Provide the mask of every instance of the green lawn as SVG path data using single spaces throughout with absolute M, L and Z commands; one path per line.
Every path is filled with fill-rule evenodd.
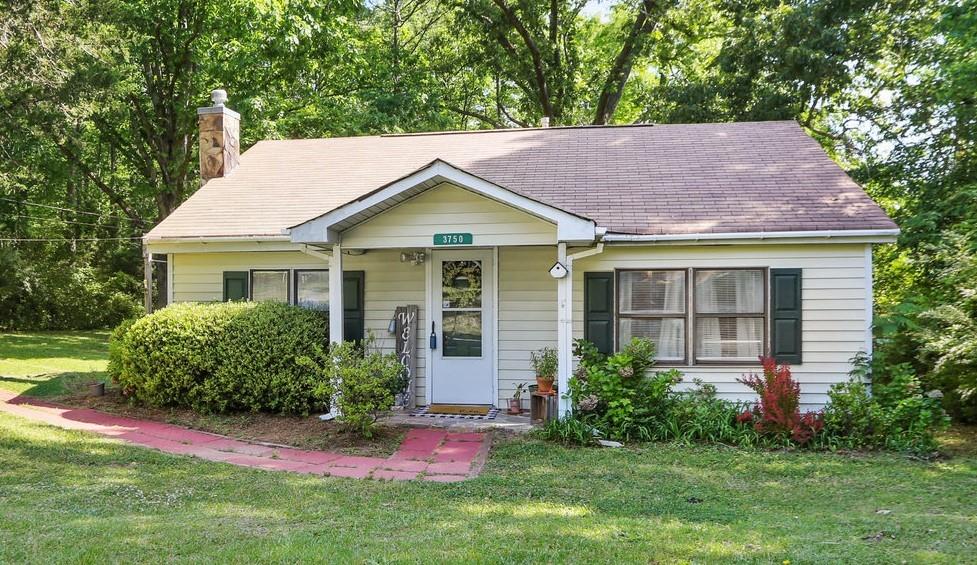
M 621 450 L 568 449 L 531 440 L 499 441 L 481 477 L 461 484 L 395 483 L 312 477 L 252 470 L 162 454 L 82 433 L 59 430 L 0 414 L 0 562 L 198 561 L 513 562 L 695 562 L 738 561 L 768 563 L 966 562 L 977 552 L 977 457 L 973 453 L 930 464 L 892 455 L 856 456 L 757 452 L 714 447 L 685 448 L 661 444 Z M 32 361 L 25 351 L 19 360 Z
M 37 396 L 48 396 L 60 394 L 70 385 L 104 378 L 108 351 L 108 332 L 49 332 L 0 334 L 0 388 Z

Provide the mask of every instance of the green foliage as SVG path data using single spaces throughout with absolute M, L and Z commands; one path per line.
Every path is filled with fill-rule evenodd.
M 675 393 L 670 404 L 669 411 L 657 435 L 657 439 L 675 441 L 686 444 L 698 442 L 717 443 L 744 446 L 753 446 L 761 443 L 761 438 L 752 426 L 746 425 L 737 418 L 749 408 L 746 403 L 732 402 L 720 399 L 716 395 L 716 386 L 705 383 L 696 378 L 689 390 Z
M 322 395 L 319 375 L 298 362 L 298 358 L 307 354 L 328 340 L 327 321 L 321 313 L 276 303 L 229 303 L 207 304 L 185 303 L 171 306 L 132 322 L 125 322 L 112 336 L 109 373 L 131 400 L 153 406 L 186 406 L 202 412 L 263 411 L 286 414 L 305 414 L 327 407 L 327 397 Z
M 25 262 L 18 254 L 0 249 L 0 330 L 35 330 L 94 329 L 112 326 L 127 318 L 141 314 L 143 310 L 137 299 L 141 285 L 134 277 L 122 272 L 112 274 L 99 271 L 92 267 L 68 261 L 46 262 Z
M 924 393 L 912 368 L 907 364 L 900 364 L 890 367 L 891 374 L 882 382 L 873 385 L 870 395 L 866 379 L 872 377 L 871 361 L 867 356 L 861 355 L 853 359 L 852 380 L 832 386 L 828 393 L 829 402 L 824 412 L 824 433 L 817 439 L 820 445 L 832 448 L 863 449 L 886 449 L 929 456 L 937 450 L 935 435 L 949 426 L 949 418 L 941 405 L 939 392 Z
M 540 427 L 533 430 L 533 435 L 541 439 L 571 446 L 586 446 L 595 444 L 597 439 L 602 436 L 601 432 L 578 417 L 573 415 L 568 415 L 562 418 L 549 420 Z
M 681 374 L 676 370 L 657 372 L 650 376 L 645 373 L 654 365 L 654 345 L 650 340 L 635 338 L 619 352 L 610 356 L 600 354 L 594 345 L 584 340 L 575 340 L 575 355 L 580 357 L 580 365 L 569 383 L 569 395 L 578 418 L 598 429 L 609 438 L 627 440 L 637 439 L 648 440 L 653 439 L 655 425 L 661 421 L 667 409 L 671 387 L 681 380 Z
M 546 347 L 530 353 L 531 363 L 537 377 L 544 379 L 555 379 L 558 368 L 558 359 L 556 350 L 550 347 Z
M 380 413 L 393 407 L 396 394 L 404 389 L 404 368 L 394 353 L 385 354 L 371 348 L 368 343 L 361 347 L 352 342 L 345 342 L 327 350 L 320 346 L 313 347 L 313 354 L 299 358 L 300 364 L 313 370 L 318 376 L 317 396 L 333 399 L 340 413 L 339 420 L 351 430 L 367 437 L 372 436 L 374 426 Z

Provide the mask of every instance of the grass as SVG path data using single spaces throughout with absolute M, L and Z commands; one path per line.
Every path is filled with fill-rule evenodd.
M 958 429 L 950 439 L 957 456 L 928 464 L 895 455 L 844 455 L 747 451 L 717 447 L 686 448 L 660 444 L 624 449 L 572 449 L 525 439 L 500 439 L 481 477 L 460 484 L 396 483 L 326 478 L 260 471 L 162 454 L 82 433 L 51 428 L 0 414 L 0 562 L 156 562 L 164 555 L 171 561 L 482 562 L 678 562 L 837 563 L 969 562 L 977 550 L 977 453 L 965 446 L 974 444 L 973 430 Z
M 87 332 L 59 332 L 13 333 L 0 334 L 0 388 L 34 396 L 54 396 L 62 394 L 75 385 L 105 379 L 108 350 L 108 331 Z

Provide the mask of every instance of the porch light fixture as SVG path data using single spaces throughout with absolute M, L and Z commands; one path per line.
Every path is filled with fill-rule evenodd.
M 565 277 L 568 273 L 567 268 L 561 263 L 558 261 L 550 268 L 549 273 L 553 278 L 557 279 L 561 279 Z
M 425 252 L 421 251 L 414 252 L 405 252 L 401 253 L 400 260 L 405 263 L 408 262 L 415 266 L 422 264 L 425 260 L 426 256 Z

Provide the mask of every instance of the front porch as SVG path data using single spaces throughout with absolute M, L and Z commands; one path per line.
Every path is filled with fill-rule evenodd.
M 436 403 L 505 406 L 519 384 L 535 382 L 529 353 L 546 347 L 556 349 L 559 358 L 558 387 L 565 392 L 570 375 L 573 326 L 573 258 L 601 251 L 594 223 L 524 197 L 441 162 L 436 162 L 369 195 L 290 229 L 290 238 L 307 253 L 329 262 L 328 298 L 331 342 L 338 342 L 350 336 L 344 335 L 344 318 L 350 310 L 343 272 L 365 271 L 363 294 L 366 327 L 384 350 L 397 351 L 412 372 L 410 407 Z M 392 320 L 397 307 L 416 307 L 416 319 L 401 325 Z M 582 246 L 583 251 L 574 255 L 568 253 L 568 245 Z M 561 416 L 569 408 L 561 398 L 559 409 Z

